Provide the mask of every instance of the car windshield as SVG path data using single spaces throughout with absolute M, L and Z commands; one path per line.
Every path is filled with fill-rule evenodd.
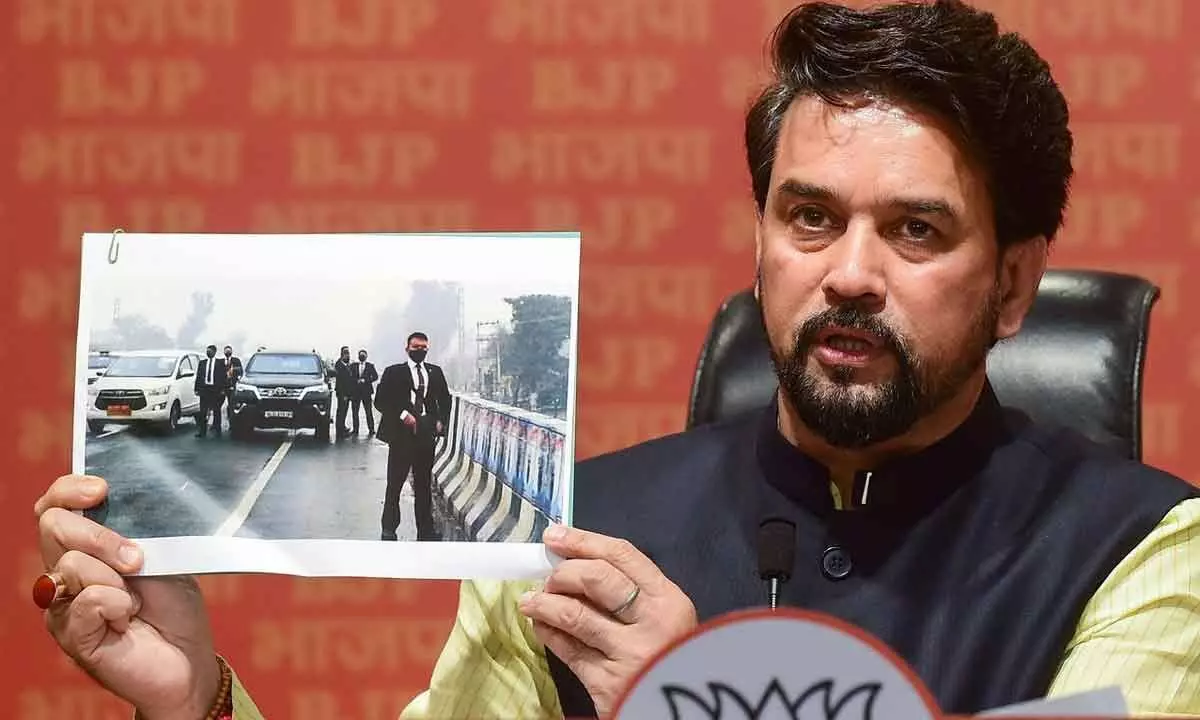
M 322 368 L 319 359 L 314 355 L 306 354 L 260 353 L 253 356 L 247 364 L 245 372 L 251 374 L 313 375 L 318 376 L 322 375 Z
M 177 360 L 177 356 L 124 356 L 114 360 L 109 367 L 105 374 L 106 377 L 135 377 L 158 378 L 171 377 L 174 373 Z
M 109 367 L 112 361 L 111 356 L 89 356 L 88 361 L 88 369 L 103 369 Z

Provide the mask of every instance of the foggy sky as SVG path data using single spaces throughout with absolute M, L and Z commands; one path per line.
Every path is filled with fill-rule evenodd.
M 331 358 L 342 344 L 355 349 L 371 341 L 377 312 L 394 301 L 403 308 L 414 280 L 458 281 L 464 285 L 464 320 L 469 343 L 477 321 L 509 320 L 510 308 L 501 298 L 530 293 L 553 293 L 572 297 L 577 303 L 579 243 L 577 239 L 501 237 L 369 236 L 206 236 L 121 234 L 117 263 L 108 264 L 109 234 L 85 237 L 82 318 L 90 332 L 111 327 L 115 299 L 119 297 L 121 316 L 141 315 L 174 337 L 191 309 L 193 291 L 211 291 L 215 305 L 198 344 L 224 345 L 236 331 L 246 333 L 246 346 L 234 350 L 245 357 L 259 345 L 316 350 Z M 455 343 L 453 338 L 431 338 L 431 356 Z M 401 336 L 417 328 L 395 328 Z

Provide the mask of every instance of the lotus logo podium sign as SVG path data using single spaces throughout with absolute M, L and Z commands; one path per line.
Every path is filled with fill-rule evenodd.
M 659 718 L 677 720 L 932 720 L 940 716 L 935 701 L 904 662 L 882 643 L 843 622 L 817 613 L 788 609 L 737 612 L 718 618 L 659 657 L 636 681 L 617 709 L 616 720 Z
M 717 618 L 665 651 L 639 675 L 616 709 L 615 720 L 850 720 L 933 720 L 944 717 L 930 692 L 904 661 L 881 641 L 842 621 L 823 614 L 792 609 L 741 611 Z M 983 715 L 1126 717 L 1126 711 L 1118 690 L 1114 689 L 1074 698 L 1022 705 L 1019 712 L 991 711 Z

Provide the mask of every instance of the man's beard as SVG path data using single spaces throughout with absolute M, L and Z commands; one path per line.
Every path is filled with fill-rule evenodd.
M 903 335 L 890 327 L 877 315 L 865 312 L 855 304 L 847 304 L 828 309 L 809 318 L 794 333 L 791 351 L 784 357 L 771 344 L 771 355 L 781 389 L 791 403 L 801 422 L 831 446 L 850 449 L 867 447 L 899 436 L 911 429 L 918 421 L 951 399 L 983 364 L 994 341 L 999 309 L 997 293 L 992 293 L 972 321 L 969 335 L 961 346 L 961 351 L 949 358 L 922 358 Z M 817 344 L 820 332 L 831 326 L 870 332 L 878 338 L 884 351 L 890 352 L 896 361 L 897 369 L 891 379 L 871 384 L 853 382 L 858 368 L 838 366 L 826 373 L 808 368 L 808 358 Z

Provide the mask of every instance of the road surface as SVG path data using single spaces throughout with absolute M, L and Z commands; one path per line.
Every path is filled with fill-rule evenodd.
M 154 537 L 188 535 L 215 535 L 277 539 L 307 538 L 379 540 L 383 499 L 386 486 L 387 445 L 366 435 L 365 422 L 358 437 L 318 442 L 311 431 L 258 430 L 252 440 L 233 440 L 227 430 L 222 437 L 195 438 L 196 425 L 185 419 L 171 435 L 111 425 L 100 435 L 87 435 L 85 472 L 105 477 L 110 485 L 110 500 L 101 521 L 128 537 Z M 411 476 L 402 493 L 399 540 L 416 540 Z M 461 528 L 444 518 L 435 499 L 435 518 L 445 539 L 463 539 Z

